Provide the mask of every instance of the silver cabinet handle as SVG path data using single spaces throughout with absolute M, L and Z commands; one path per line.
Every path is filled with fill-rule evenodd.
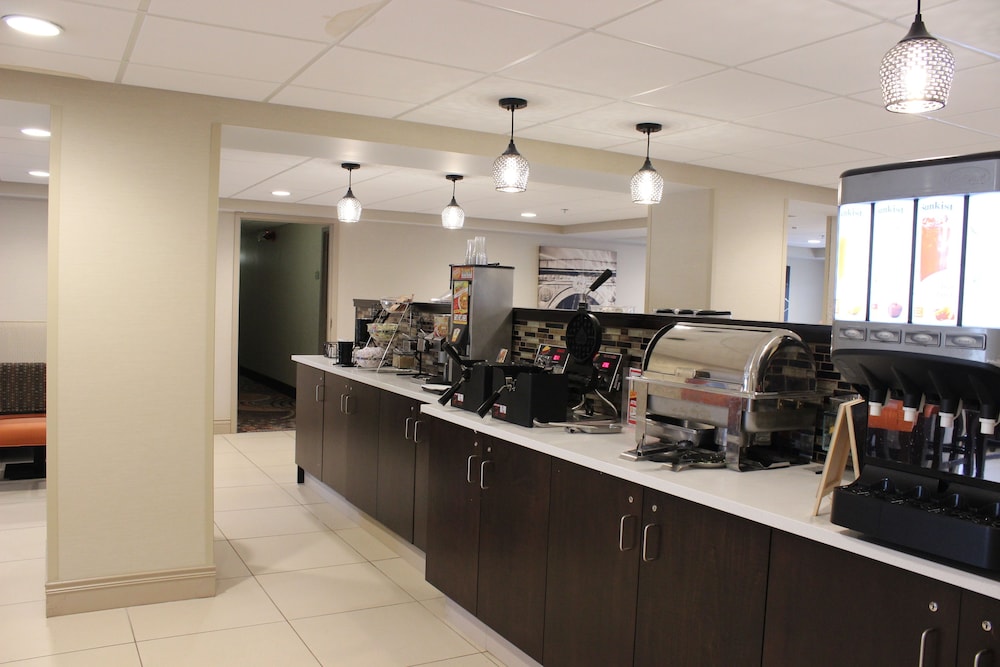
M 325 397 L 324 390 L 324 385 L 320 384 L 315 385 L 314 392 L 315 402 L 323 402 Z
M 922 632 L 920 640 L 919 655 L 918 667 L 924 667 L 927 663 L 925 662 L 926 656 L 926 648 L 928 637 L 935 632 L 935 628 L 927 628 Z
M 416 444 L 420 442 L 419 433 L 420 432 L 419 428 L 423 423 L 414 417 L 413 428 L 413 442 Z
M 651 540 L 651 533 L 653 529 L 658 529 L 658 524 L 648 524 L 643 528 L 642 549 L 642 560 L 645 562 L 652 562 L 658 558 L 658 547 L 656 553 L 650 555 L 650 551 L 649 547 Z
M 635 520 L 639 518 L 634 515 L 627 514 L 622 516 L 620 519 L 619 536 L 619 545 L 618 547 L 621 552 L 625 552 L 634 548 L 634 544 L 632 539 L 630 539 L 628 545 L 625 544 L 625 522 L 631 519 Z
M 404 440 L 410 440 L 410 426 L 414 421 L 412 417 L 406 417 L 404 424 Z
M 343 412 L 346 416 L 351 414 L 350 409 L 350 401 L 351 395 L 346 393 L 343 397 Z
M 486 471 L 486 467 L 488 464 L 492 464 L 492 460 L 483 460 L 480 466 L 480 490 L 486 490 L 490 487 L 485 484 Z
M 470 484 L 475 484 L 476 482 L 472 479 L 473 463 L 474 459 L 478 459 L 480 457 L 477 455 L 469 455 L 467 462 L 467 482 Z
M 973 667 L 987 667 L 992 664 L 992 651 L 988 649 L 983 649 L 976 653 L 974 658 Z M 983 661 L 984 658 L 990 658 L 989 663 Z

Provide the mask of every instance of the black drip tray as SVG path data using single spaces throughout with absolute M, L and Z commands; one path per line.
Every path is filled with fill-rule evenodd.
M 893 545 L 914 550 L 974 567 L 994 571 L 1000 571 L 1000 493 L 974 488 L 958 488 L 954 485 L 943 486 L 935 479 L 920 480 L 909 474 L 896 475 L 892 470 L 872 470 L 867 465 L 861 477 L 855 484 L 834 489 L 831 522 Z
M 885 476 L 874 476 L 867 465 L 861 478 L 853 484 L 834 489 L 830 521 L 888 544 L 992 571 L 1000 571 L 1000 493 L 974 488 L 956 488 L 953 484 L 941 489 L 937 479 L 913 480 L 914 475 L 894 476 L 891 471 L 881 471 Z

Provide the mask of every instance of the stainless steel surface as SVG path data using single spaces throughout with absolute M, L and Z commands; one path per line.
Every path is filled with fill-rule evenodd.
M 657 333 L 646 350 L 642 376 L 632 379 L 636 397 L 636 449 L 622 454 L 624 458 L 635 460 L 664 449 L 662 442 L 697 443 L 698 447 L 725 452 L 726 466 L 736 470 L 757 469 L 777 465 L 783 462 L 766 463 L 771 457 L 751 456 L 750 447 L 770 443 L 772 433 L 815 429 L 822 396 L 817 390 L 815 363 L 811 351 L 794 332 L 779 328 L 699 323 L 675 323 Z

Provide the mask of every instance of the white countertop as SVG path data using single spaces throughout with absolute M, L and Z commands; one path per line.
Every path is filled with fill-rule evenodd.
M 424 401 L 422 412 L 501 439 L 681 498 L 707 506 L 787 532 L 995 598 L 1000 600 L 1000 578 L 988 578 L 862 539 L 858 533 L 829 523 L 830 498 L 824 498 L 818 517 L 810 516 L 820 481 L 821 465 L 808 465 L 774 470 L 741 472 L 725 469 L 688 469 L 678 472 L 668 470 L 660 463 L 627 460 L 620 457 L 621 452 L 634 448 L 634 430 L 626 427 L 621 434 L 596 434 L 568 433 L 562 428 L 528 428 L 480 417 L 476 413 L 437 404 L 437 395 L 420 389 L 421 382 L 387 367 L 379 371 L 338 366 L 319 355 L 294 355 L 294 361 Z

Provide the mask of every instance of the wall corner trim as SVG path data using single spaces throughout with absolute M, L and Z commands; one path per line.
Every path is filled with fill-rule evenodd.
M 216 595 L 216 569 L 214 565 L 96 578 L 50 582 L 45 585 L 47 617 L 188 599 L 210 597 Z

